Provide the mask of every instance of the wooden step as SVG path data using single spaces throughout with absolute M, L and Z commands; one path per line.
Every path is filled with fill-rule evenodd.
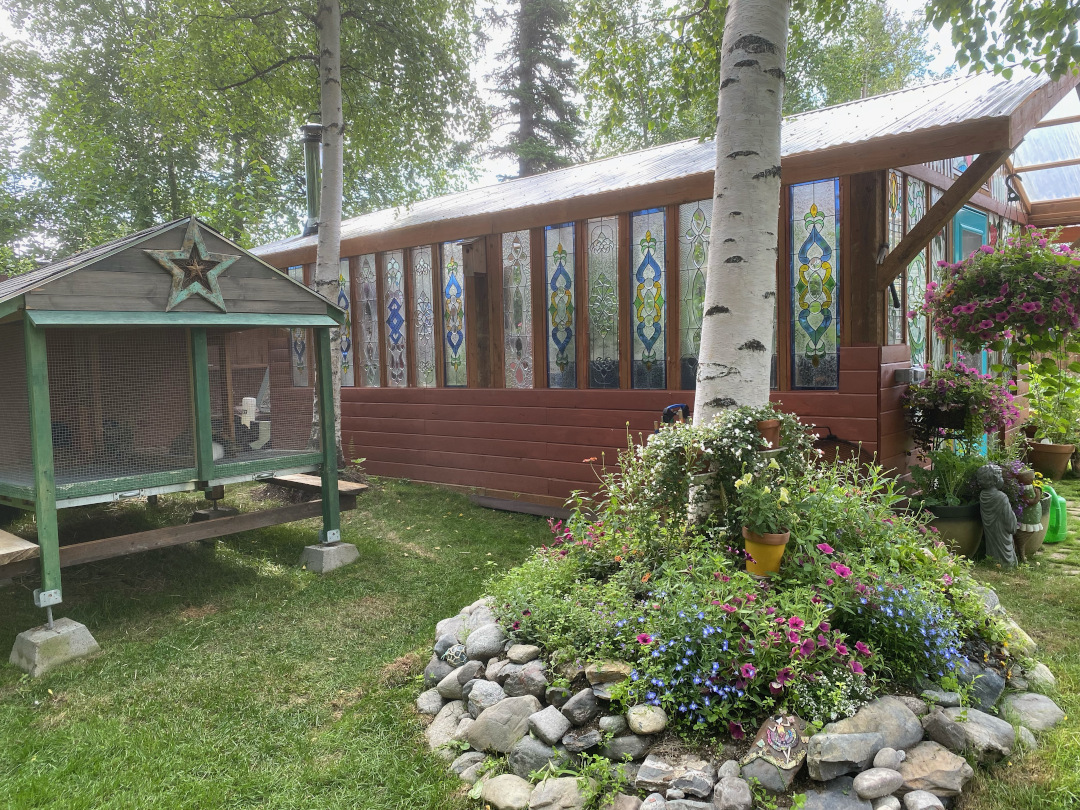
M 276 476 L 270 479 L 271 483 L 281 486 L 306 492 L 320 493 L 322 485 L 321 477 L 308 474 L 295 474 L 284 476 Z M 368 490 L 369 485 L 345 481 L 338 481 L 338 490 L 340 494 L 356 495 Z
M 39 553 L 38 545 L 2 530 L 0 530 L 0 566 L 8 563 L 31 559 L 38 557 Z

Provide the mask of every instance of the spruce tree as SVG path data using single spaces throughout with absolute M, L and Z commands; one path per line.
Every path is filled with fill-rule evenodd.
M 574 162 L 580 144 L 582 122 L 574 97 L 576 92 L 575 67 L 565 33 L 571 14 L 570 4 L 564 0 L 516 0 L 511 11 L 502 21 L 512 27 L 509 46 L 497 56 L 503 68 L 494 74 L 495 92 L 505 100 L 504 105 L 492 111 L 496 119 L 511 120 L 516 126 L 505 144 L 493 150 L 495 155 L 512 155 L 518 160 L 518 176 L 524 177 L 567 166 Z

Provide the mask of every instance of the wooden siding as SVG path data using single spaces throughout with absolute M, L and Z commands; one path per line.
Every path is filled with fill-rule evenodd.
M 693 391 L 604 390 L 390 389 L 342 388 L 342 443 L 349 458 L 366 457 L 365 469 L 372 474 L 475 489 L 477 493 L 560 506 L 573 490 L 595 491 L 601 462 L 614 467 L 619 451 L 652 432 L 663 408 L 673 403 L 693 404 Z M 840 391 L 774 391 L 772 398 L 780 407 L 847 440 L 862 441 L 867 452 L 876 452 L 882 440 L 877 413 L 885 376 L 904 364 L 894 350 L 907 347 L 854 347 L 841 349 Z

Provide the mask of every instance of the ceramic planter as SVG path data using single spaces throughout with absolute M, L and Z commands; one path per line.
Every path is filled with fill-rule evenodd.
M 761 447 L 764 449 L 774 449 L 779 447 L 780 439 L 780 420 L 776 419 L 757 421 L 756 426 L 763 439 Z
M 975 502 L 956 506 L 924 506 L 924 509 L 934 515 L 934 519 L 929 524 L 937 529 L 939 536 L 950 548 L 955 553 L 973 559 L 981 543 L 983 532 L 979 504 Z
M 791 532 L 785 532 L 781 534 L 758 534 L 743 526 L 742 531 L 745 549 L 753 561 L 748 559 L 746 563 L 746 569 L 749 573 L 763 576 L 778 572 L 781 560 Z
M 1053 480 L 1059 480 L 1063 478 L 1075 446 L 1071 444 L 1053 444 L 1034 442 L 1029 442 L 1027 446 L 1027 461 L 1032 468 Z
M 1029 559 L 1040 550 L 1043 544 L 1048 530 L 1051 504 L 1051 495 L 1047 491 L 1041 499 L 1042 514 L 1039 528 L 1031 531 L 1018 529 L 1013 536 L 1018 557 L 1023 560 Z

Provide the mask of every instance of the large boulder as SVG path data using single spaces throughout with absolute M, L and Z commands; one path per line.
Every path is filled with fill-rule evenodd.
M 508 695 L 513 696 L 532 695 L 538 698 L 543 697 L 548 687 L 548 683 L 543 664 L 538 661 L 532 661 L 513 671 L 502 679 L 502 685 Z M 511 664 L 511 667 L 519 666 Z
M 498 624 L 492 623 L 481 626 L 469 633 L 465 643 L 466 653 L 470 660 L 486 662 L 502 653 L 507 639 L 505 631 Z
M 904 780 L 899 792 L 926 791 L 942 797 L 949 797 L 959 795 L 963 787 L 973 776 L 973 769 L 964 758 L 948 750 L 944 746 L 932 741 L 925 741 L 907 751 L 907 756 L 897 769 Z
M 828 781 L 845 774 L 864 770 L 880 750 L 886 747 L 884 735 L 875 731 L 857 733 L 819 733 L 810 738 L 807 750 L 807 766 L 810 777 L 818 781 Z
M 927 738 L 945 747 L 950 751 L 961 754 L 967 747 L 967 735 L 959 723 L 946 716 L 940 708 L 936 709 L 921 719 Z
M 970 701 L 975 708 L 984 712 L 992 710 L 1002 695 L 1006 687 L 1006 681 L 998 672 L 991 668 L 982 666 L 975 662 L 969 662 L 958 666 L 956 675 L 961 684 L 970 687 Z
M 425 735 L 430 749 L 435 750 L 440 748 L 451 742 L 461 720 L 466 714 L 466 709 L 464 703 L 458 699 L 445 704 L 425 731 Z
M 527 779 L 531 773 L 541 770 L 549 764 L 554 763 L 556 767 L 564 767 L 569 764 L 570 760 L 569 752 L 562 745 L 554 746 L 543 742 L 529 735 L 521 738 L 510 750 L 508 756 L 508 762 L 513 773 Z
M 444 678 L 453 671 L 454 667 L 437 657 L 433 655 L 431 660 L 425 668 L 423 675 L 423 681 L 425 689 L 429 689 L 433 688 Z
M 1004 699 L 1002 706 L 1006 716 L 1015 716 L 1020 725 L 1034 732 L 1041 732 L 1051 729 L 1065 718 L 1065 714 L 1057 704 L 1048 697 L 1035 693 L 1008 694 Z
M 1015 743 L 1015 730 L 1008 722 L 975 709 L 948 708 L 942 710 L 946 717 L 957 722 L 964 732 L 967 739 L 967 746 L 975 755 L 980 762 L 993 762 L 1010 755 Z
M 484 782 L 481 792 L 482 800 L 497 810 L 527 810 L 529 806 L 529 801 L 532 791 L 532 786 L 527 780 L 512 774 L 502 774 Z
M 923 736 L 923 729 L 918 719 L 908 706 L 891 696 L 884 696 L 864 706 L 853 716 L 826 726 L 821 731 L 831 734 L 847 734 L 873 732 L 881 734 L 884 742 L 882 747 L 887 746 L 898 750 L 905 749 L 919 742 Z
M 676 780 L 690 772 L 695 771 L 711 774 L 711 768 L 708 762 L 693 756 L 684 755 L 677 759 L 671 760 L 655 755 L 650 755 L 645 760 L 638 771 L 634 785 L 641 791 L 654 791 L 662 793 L 673 787 Z
M 870 800 L 861 799 L 853 788 L 853 779 L 848 776 L 840 776 L 805 792 L 806 801 L 803 805 L 803 810 L 874 810 Z
M 470 745 L 475 749 L 508 753 L 511 749 L 528 731 L 529 717 L 540 710 L 540 702 L 533 696 L 507 698 L 481 712 L 469 729 L 467 739 Z
M 444 698 L 438 693 L 437 689 L 432 688 L 425 691 L 418 696 L 416 702 L 417 711 L 421 714 L 432 716 L 437 715 L 445 704 Z

